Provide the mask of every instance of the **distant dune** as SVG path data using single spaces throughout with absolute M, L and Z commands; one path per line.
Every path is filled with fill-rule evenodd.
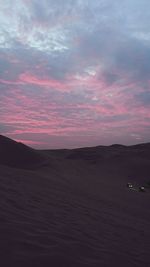
M 141 144 L 134 146 L 125 146 L 119 145 L 90 147 L 77 149 L 45 150 L 35 150 L 3 136 L 0 136 L 0 255 L 1 267 L 41 267 L 45 266 L 60 267 L 149 267 L 150 263 L 149 249 L 150 245 L 150 190 L 147 183 L 150 179 L 150 144 Z M 127 182 L 133 183 L 133 189 L 127 189 Z M 141 193 L 139 189 L 143 184 L 147 192 Z

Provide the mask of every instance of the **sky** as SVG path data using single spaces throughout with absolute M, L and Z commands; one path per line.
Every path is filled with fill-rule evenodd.
M 0 133 L 35 148 L 70 148 L 101 145 L 109 145 L 115 143 L 120 143 L 128 145 L 146 142 L 150 142 L 150 13 L 150 0 L 144 0 L 64 0 L 0 0 Z

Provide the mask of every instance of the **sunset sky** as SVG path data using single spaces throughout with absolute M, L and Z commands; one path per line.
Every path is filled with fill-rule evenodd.
M 14 139 L 36 148 L 68 148 L 101 145 L 109 145 L 113 143 L 132 144 L 150 142 L 150 0 L 144 0 L 41 0 L 0 0 L 0 133 Z

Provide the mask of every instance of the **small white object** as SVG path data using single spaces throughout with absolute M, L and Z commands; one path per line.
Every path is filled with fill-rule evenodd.
M 140 191 L 144 192 L 145 190 L 144 186 L 140 186 L 139 188 L 139 192 Z
M 131 183 L 127 183 L 127 187 L 129 188 L 133 188 L 133 185 Z

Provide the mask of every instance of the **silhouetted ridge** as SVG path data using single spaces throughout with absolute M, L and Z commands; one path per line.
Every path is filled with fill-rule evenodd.
M 113 144 L 109 147 L 116 148 L 125 148 L 127 146 L 120 144 Z
M 15 141 L 7 137 L 0 135 L 0 164 L 8 165 L 8 166 L 20 168 L 29 168 L 33 166 L 37 166 L 37 165 L 42 163 L 45 159 L 43 155 L 42 155 L 37 151 L 21 143 Z
M 131 148 L 135 149 L 144 150 L 142 149 L 146 150 L 150 150 L 150 143 L 143 143 L 139 144 L 130 146 Z
M 113 160 L 117 158 L 123 159 L 125 161 L 131 159 L 144 157 L 145 158 L 150 159 L 150 143 L 146 143 L 144 144 L 133 145 L 131 146 L 127 146 L 119 144 L 115 144 L 108 146 L 100 146 L 84 148 L 75 149 L 71 150 L 69 155 L 66 157 L 69 159 L 73 159 L 92 160 L 96 160 L 105 159 L 105 160 L 109 159 Z

